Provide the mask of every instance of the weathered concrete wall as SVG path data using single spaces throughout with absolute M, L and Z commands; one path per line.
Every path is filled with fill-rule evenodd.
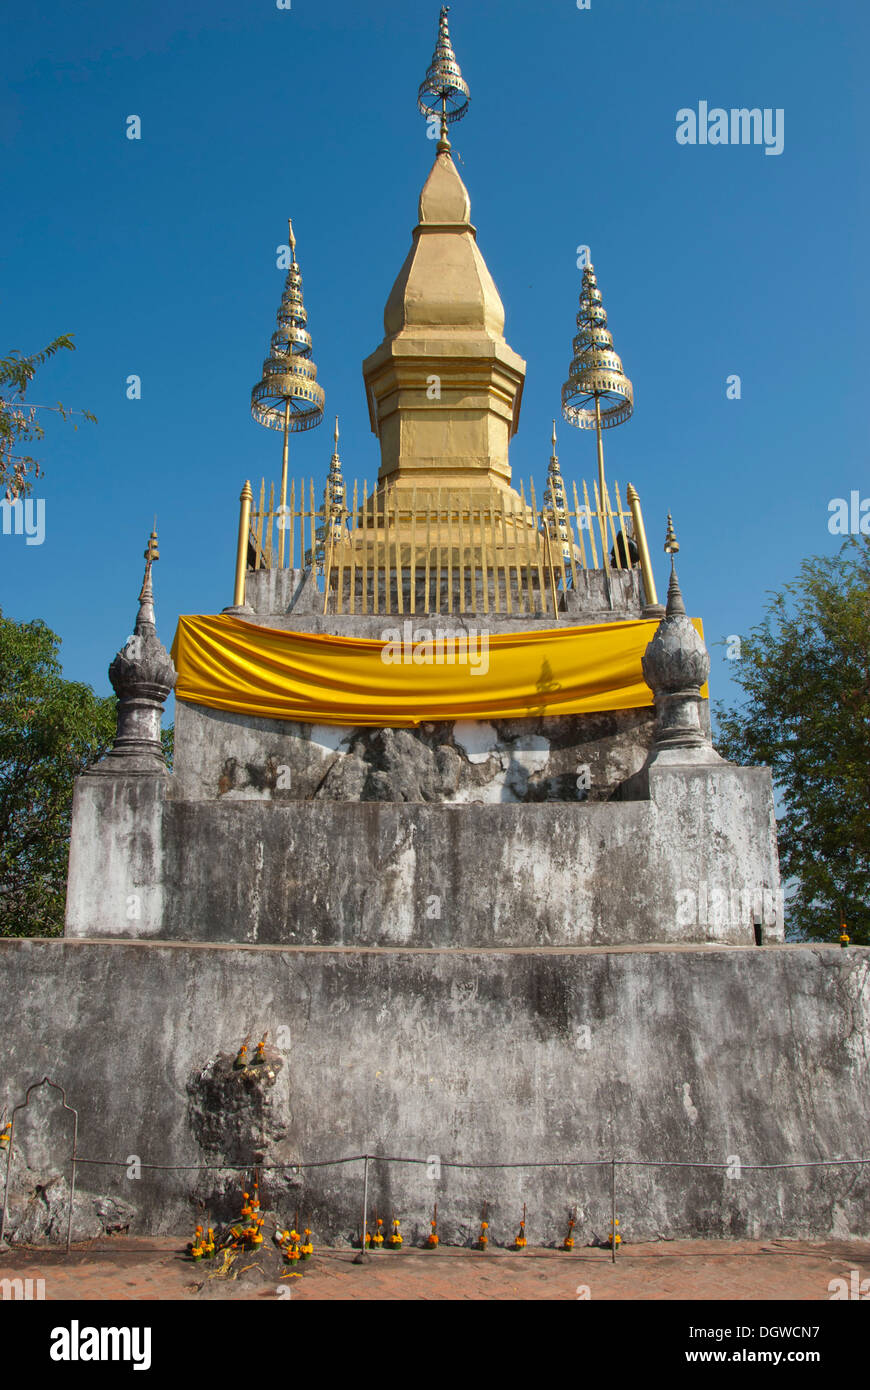
M 258 799 L 281 803 L 311 800 L 344 801 L 442 802 L 446 804 L 605 800 L 644 765 L 652 743 L 653 708 L 592 715 L 509 720 L 427 723 L 418 728 L 399 729 L 317 725 L 262 719 L 204 708 L 179 700 L 176 707 L 176 747 L 171 794 L 175 799 L 221 801 Z
M 82 1157 L 171 1164 L 290 1163 L 370 1153 L 483 1163 L 616 1158 L 754 1164 L 856 1157 L 866 1153 L 870 1103 L 870 949 L 799 947 L 519 951 L 334 950 L 81 941 L 0 941 L 0 982 L 9 1020 L 0 1101 L 10 1107 L 46 1072 L 63 1085 L 80 1114 L 79 1150 Z M 684 1236 L 869 1236 L 870 1168 L 766 1173 L 619 1168 L 617 1209 L 626 1241 Z M 531 1242 L 560 1243 L 570 1207 L 578 1206 L 578 1241 L 604 1236 L 609 1220 L 609 1171 L 602 1169 L 462 1171 L 377 1163 L 371 1169 L 371 1202 L 384 1217 L 401 1216 L 408 1243 L 423 1239 L 435 1200 L 444 1240 L 471 1242 L 486 1199 L 494 1242 L 510 1242 L 525 1201 Z M 242 1178 L 222 1172 L 153 1173 L 80 1165 L 80 1229 L 129 1222 L 133 1231 L 166 1232 L 190 1228 L 202 1214 L 228 1215 Z M 361 1203 L 361 1164 L 262 1177 L 267 1201 L 286 1222 L 297 1203 L 319 1242 L 353 1237 Z M 60 1164 L 59 1135 L 44 1121 L 20 1131 L 31 1184 L 47 1184 Z M 246 1033 L 255 1041 L 269 1029 L 271 1079 L 235 1085 L 228 1064 Z M 34 1232 L 33 1198 L 18 1185 L 11 1228 Z M 55 1187 L 55 1231 L 61 1205 Z
M 336 614 L 337 602 L 332 592 L 324 615 L 324 595 L 318 588 L 310 570 L 286 568 L 249 571 L 246 577 L 246 604 L 252 611 L 252 620 L 262 624 L 314 632 L 352 632 L 358 636 L 378 637 L 383 628 L 396 622 L 385 614 L 382 579 L 379 600 L 380 614 L 361 615 L 361 589 L 356 601 L 357 614 L 350 614 L 348 597 L 343 604 L 343 613 Z M 481 601 L 474 614 L 464 614 L 464 620 L 485 625 L 490 633 L 550 627 L 557 621 L 581 624 L 640 618 L 645 607 L 639 568 L 628 571 L 612 569 L 607 577 L 603 570 L 578 572 L 578 589 L 558 594 L 559 619 L 553 611 L 551 593 L 536 594 L 535 602 L 544 612 L 523 613 L 527 598 L 518 604 L 514 596 L 512 616 L 507 615 L 502 583 L 501 613 L 483 614 Z M 418 587 L 415 621 L 424 621 L 424 598 Z M 408 582 L 405 573 L 404 612 L 410 611 Z M 390 602 L 395 606 L 395 576 L 393 571 Z M 455 613 L 450 621 L 463 625 L 463 617 Z M 431 576 L 430 595 L 435 593 L 435 576 Z M 373 607 L 371 584 L 367 607 Z
M 80 777 L 75 784 L 67 886 L 66 933 L 84 936 L 102 924 L 115 923 L 117 928 L 104 934 L 160 935 L 164 917 L 164 874 L 165 799 L 169 776 L 160 775 Z M 119 934 L 118 923 L 128 924 Z
M 84 777 L 78 783 L 68 895 L 67 936 L 158 936 L 174 939 L 298 944 L 452 946 L 544 946 L 688 941 L 753 942 L 752 909 L 765 913 L 767 939 L 782 939 L 783 929 L 769 771 L 721 764 L 650 770 L 648 801 L 474 805 L 254 800 L 149 802 L 149 846 L 156 842 L 153 895 L 141 872 L 130 873 L 116 845 L 115 825 L 133 820 L 122 809 L 123 779 Z M 146 795 L 135 778 L 130 792 L 139 807 Z M 151 794 L 157 799 L 169 783 L 156 779 Z M 162 830 L 154 824 L 162 806 Z

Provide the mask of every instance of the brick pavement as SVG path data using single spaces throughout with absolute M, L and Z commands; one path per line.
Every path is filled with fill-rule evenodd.
M 294 1300 L 576 1300 L 586 1288 L 592 1300 L 767 1300 L 829 1300 L 829 1281 L 859 1271 L 859 1280 L 870 1279 L 870 1241 L 793 1242 L 789 1241 L 747 1242 L 676 1241 L 622 1247 L 613 1266 L 609 1251 L 583 1248 L 570 1253 L 529 1248 L 521 1254 L 494 1249 L 484 1254 L 467 1249 L 413 1250 L 375 1255 L 366 1266 L 355 1266 L 353 1250 L 318 1250 L 302 1277 L 284 1280 Z M 205 1280 L 206 1267 L 185 1260 L 183 1239 L 116 1237 L 74 1247 L 70 1257 L 55 1249 L 17 1249 L 0 1257 L 0 1278 L 43 1278 L 46 1300 L 189 1300 L 202 1298 L 204 1284 L 211 1298 L 276 1300 L 276 1283 L 264 1283 L 249 1271 L 248 1281 Z

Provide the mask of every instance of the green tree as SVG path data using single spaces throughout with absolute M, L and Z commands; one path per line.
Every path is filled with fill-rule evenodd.
M 836 940 L 843 919 L 854 943 L 870 944 L 870 542 L 858 536 L 847 540 L 836 557 L 812 557 L 804 561 L 798 578 L 771 596 L 762 622 L 744 639 L 735 677 L 746 698 L 733 710 L 716 705 L 717 750 L 734 762 L 770 765 L 780 804 L 778 823 L 782 878 L 788 886 L 788 933 L 800 939 Z
M 29 495 L 33 479 L 40 477 L 42 471 L 37 460 L 28 454 L 19 452 L 21 446 L 43 438 L 44 430 L 37 420 L 37 410 L 53 410 L 64 419 L 77 412 L 94 423 L 96 417 L 87 411 L 70 412 L 59 401 L 55 407 L 34 406 L 25 402 L 26 391 L 38 367 L 61 350 L 76 350 L 70 333 L 57 338 L 40 352 L 25 357 L 16 349 L 0 361 L 0 490 L 9 500 Z
M 106 751 L 114 738 L 117 702 L 115 697 L 100 698 L 85 684 L 63 680 L 58 654 L 60 639 L 41 621 L 17 623 L 0 615 L 0 936 L 53 936 L 63 932 L 69 835 L 74 778 Z

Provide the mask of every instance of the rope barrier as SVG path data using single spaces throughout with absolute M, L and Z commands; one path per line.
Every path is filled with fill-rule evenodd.
M 680 1168 L 718 1170 L 726 1170 L 734 1165 L 727 1162 L 720 1163 L 665 1160 L 613 1159 L 492 1162 L 464 1162 L 456 1160 L 443 1160 L 438 1157 L 439 1167 L 477 1171 L 493 1169 L 503 1170 L 556 1168 L 609 1167 L 613 1164 L 620 1167 Z M 184 1171 L 247 1172 L 255 1165 L 260 1171 L 286 1171 L 295 1172 L 367 1161 L 372 1162 L 400 1163 L 427 1166 L 434 1161 L 434 1156 L 419 1158 L 368 1153 L 351 1155 L 336 1159 L 280 1164 L 247 1163 L 243 1164 L 199 1164 L 176 1165 L 139 1162 L 140 1169 L 151 1171 Z M 870 1164 L 870 1157 L 769 1164 L 739 1163 L 741 1172 L 798 1169 L 837 1166 L 862 1166 Z M 92 1166 L 128 1167 L 132 1159 L 118 1160 L 98 1159 L 76 1156 L 76 1165 L 88 1164 Z

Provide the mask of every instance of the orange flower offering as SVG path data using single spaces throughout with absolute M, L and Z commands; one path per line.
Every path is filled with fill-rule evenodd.
M 575 1218 L 573 1214 L 569 1217 L 568 1232 L 563 1243 L 563 1248 L 569 1250 L 574 1248 L 573 1230 L 575 1226 Z
M 519 1231 L 514 1243 L 515 1248 L 521 1249 L 525 1247 L 527 1243 L 525 1231 L 526 1219 L 526 1206 L 524 1203 L 523 1212 L 523 1217 L 520 1223 Z
M 387 1239 L 387 1244 L 394 1249 L 399 1249 L 403 1243 L 403 1238 L 400 1228 L 400 1223 L 398 1219 L 394 1219 L 392 1223 L 392 1228 L 391 1233 Z

